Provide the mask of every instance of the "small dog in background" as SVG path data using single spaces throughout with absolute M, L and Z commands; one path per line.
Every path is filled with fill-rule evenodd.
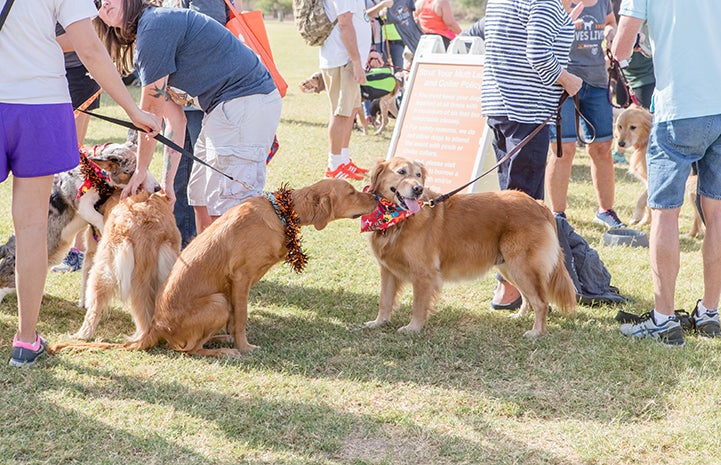
M 636 105 L 631 105 L 620 113 L 617 118 L 614 129 L 615 143 L 619 149 L 633 149 L 629 162 L 629 172 L 644 184 L 645 189 L 636 202 L 635 210 L 630 223 L 644 225 L 651 223 L 650 210 L 647 205 L 647 187 L 648 179 L 646 159 L 646 155 L 652 122 L 652 114 L 644 108 Z M 703 229 L 703 223 L 696 207 L 697 176 L 693 172 L 689 177 L 685 187 L 689 199 L 694 207 L 694 220 L 689 235 L 696 238 Z
M 299 84 L 299 89 L 304 93 L 320 93 L 326 90 L 325 83 L 322 74 L 322 72 L 318 71 Z M 354 111 L 353 117 L 356 124 L 360 127 L 363 134 L 367 136 L 368 130 L 368 123 L 365 118 L 362 106 L 358 106 Z
M 130 304 L 130 311 L 137 329 L 131 340 L 136 339 L 148 331 L 155 309 L 156 296 L 166 279 L 180 251 L 181 237 L 175 221 L 169 199 L 164 192 L 142 192 L 124 199 L 115 205 L 108 204 L 104 231 L 96 250 L 91 250 L 88 259 L 90 268 L 85 291 L 87 310 L 82 327 L 70 337 L 78 339 L 91 339 L 104 312 L 109 308 L 110 300 L 115 296 Z M 119 194 L 112 202 L 119 199 Z

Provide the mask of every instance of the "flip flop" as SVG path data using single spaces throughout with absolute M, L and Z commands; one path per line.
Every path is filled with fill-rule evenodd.
M 507 304 L 499 304 L 492 302 L 490 304 L 491 309 L 496 310 L 506 310 L 511 311 L 516 310 L 520 308 L 522 304 L 522 297 L 520 296 L 516 300 Z

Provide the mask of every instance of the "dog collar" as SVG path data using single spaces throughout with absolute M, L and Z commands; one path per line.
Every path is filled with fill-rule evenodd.
M 376 231 L 381 232 L 391 227 L 400 223 L 415 213 L 399 208 L 392 202 L 376 194 L 375 195 L 378 203 L 375 209 L 370 214 L 361 216 L 361 232 L 369 232 Z
M 288 251 L 285 260 L 291 267 L 294 271 L 298 273 L 302 272 L 307 263 L 308 258 L 301 247 L 302 238 L 300 232 L 300 221 L 298 216 L 293 207 L 292 194 L 292 190 L 283 185 L 277 191 L 265 194 L 273 207 L 276 214 L 284 225 L 286 242 L 285 245 Z

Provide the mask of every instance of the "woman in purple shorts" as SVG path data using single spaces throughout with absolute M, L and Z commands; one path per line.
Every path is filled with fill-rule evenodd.
M 10 366 L 26 366 L 34 364 L 37 358 L 44 353 L 47 343 L 36 330 L 47 270 L 47 213 L 54 174 L 75 167 L 79 161 L 76 133 L 60 43 L 72 43 L 81 60 L 104 89 L 127 113 L 136 126 L 154 134 L 160 130 L 159 119 L 139 109 L 123 84 L 116 69 L 98 38 L 90 21 L 98 12 L 91 0 L 38 0 L 33 2 L 19 1 L 12 3 L 6 21 L 0 30 L 0 61 L 4 70 L 0 74 L 0 183 L 13 172 L 12 213 L 16 242 L 16 281 L 19 320 Z M 65 38 L 55 41 L 55 23 L 64 27 L 67 33 Z M 8 0 L 0 0 L 0 9 L 6 9 Z

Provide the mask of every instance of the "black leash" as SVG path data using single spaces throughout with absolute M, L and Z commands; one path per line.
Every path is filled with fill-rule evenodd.
M 560 126 L 561 124 L 561 108 L 569 96 L 567 92 L 563 91 L 556 109 L 537 127 L 528 135 L 515 147 L 503 157 L 493 166 L 469 182 L 447 193 L 430 200 L 427 204 L 432 207 L 446 200 L 452 196 L 466 188 L 496 169 L 502 164 L 514 156 L 532 139 L 536 136 L 551 119 L 555 116 L 557 117 L 556 125 L 557 131 L 557 156 L 562 157 L 562 147 Z
M 0 28 L 1 30 L 9 14 L 10 9 L 12 6 L 14 2 L 14 0 L 7 0 L 1 12 L 0 13 Z
M 178 145 L 171 140 L 159 133 L 153 137 L 159 142 L 178 152 L 182 155 L 188 157 L 225 177 L 231 181 L 240 183 L 247 189 L 253 189 L 242 181 L 237 180 L 231 176 L 219 170 Z M 148 132 L 137 127 L 131 122 L 122 120 L 112 117 L 95 113 L 78 108 L 77 110 L 81 112 L 108 122 L 130 129 L 146 132 Z

